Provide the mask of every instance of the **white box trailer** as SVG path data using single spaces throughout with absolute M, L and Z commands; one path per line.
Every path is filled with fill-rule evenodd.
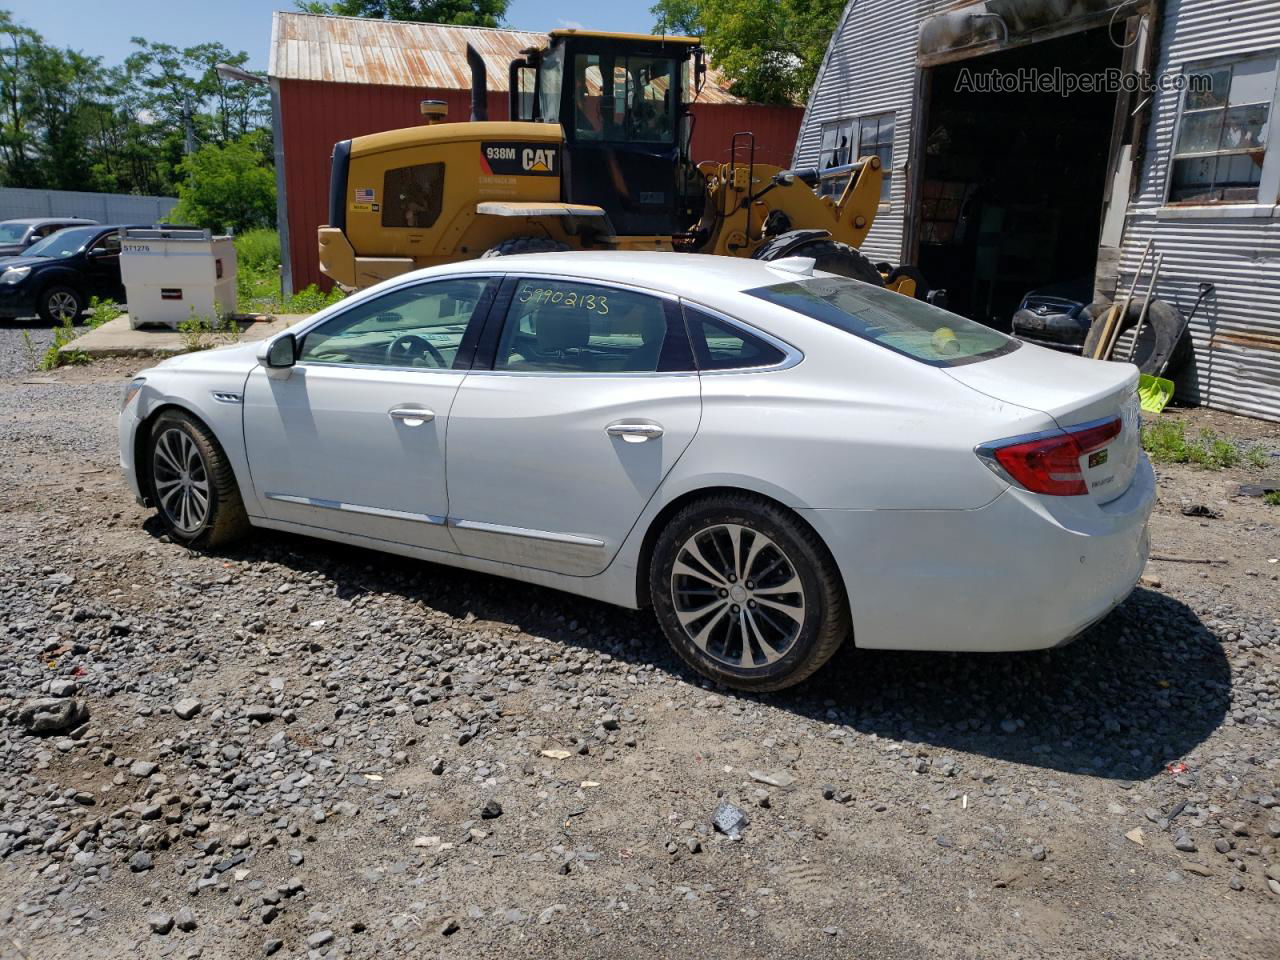
M 122 240 L 121 269 L 131 327 L 163 325 L 173 328 L 194 315 L 210 320 L 235 313 L 236 307 L 236 254 L 232 237 L 214 237 L 209 230 L 177 227 L 126 228 Z

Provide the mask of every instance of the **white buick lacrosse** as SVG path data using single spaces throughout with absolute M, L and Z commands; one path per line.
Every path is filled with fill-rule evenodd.
M 754 690 L 780 689 L 812 675 L 846 639 L 863 648 L 1005 652 L 1050 647 L 1072 639 L 1127 596 L 1145 564 L 1155 479 L 1140 446 L 1135 367 L 1067 356 L 1019 342 L 945 311 L 867 284 L 814 271 L 810 260 L 755 261 L 690 255 L 575 252 L 477 260 L 408 273 L 348 298 L 266 341 L 179 356 L 143 372 L 129 385 L 119 423 L 121 463 L 131 488 L 181 542 L 218 547 L 254 526 L 283 530 L 531 582 L 633 608 L 651 607 L 673 647 L 693 668 L 727 685 Z

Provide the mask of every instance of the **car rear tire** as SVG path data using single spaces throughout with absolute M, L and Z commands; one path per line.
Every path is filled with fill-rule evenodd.
M 806 680 L 832 656 L 850 633 L 848 605 L 835 562 L 815 532 L 788 510 L 763 497 L 743 494 L 707 496 L 680 509 L 660 533 L 652 554 L 649 575 L 651 601 L 659 623 L 676 653 L 694 670 L 724 685 L 748 691 L 775 691 Z
M 218 547 L 235 541 L 248 531 L 249 523 L 231 466 L 223 450 L 206 426 L 187 414 L 175 410 L 162 412 L 152 425 L 146 450 L 149 487 L 160 519 L 174 539 L 191 546 Z
M 73 323 L 78 320 L 85 308 L 84 298 L 77 289 L 64 285 L 54 285 L 41 292 L 38 301 L 37 308 L 42 319 L 51 324 L 61 325 L 69 318 Z
M 522 236 L 505 240 L 484 252 L 480 258 L 486 258 L 544 252 L 565 252 L 570 249 L 567 245 L 549 238 L 534 236 Z

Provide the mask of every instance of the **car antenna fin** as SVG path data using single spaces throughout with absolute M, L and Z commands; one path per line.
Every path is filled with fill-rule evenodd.
M 797 275 L 812 277 L 817 262 L 814 257 L 790 256 L 767 262 L 769 268 L 778 270 Z

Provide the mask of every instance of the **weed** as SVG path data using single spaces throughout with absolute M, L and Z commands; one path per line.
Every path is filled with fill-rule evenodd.
M 1280 490 L 1275 491 L 1271 491 L 1264 494 L 1263 500 L 1265 504 L 1272 506 L 1276 506 L 1280 507 Z
M 22 336 L 23 346 L 27 356 L 28 367 L 32 369 L 40 368 L 41 362 L 39 351 L 28 330 L 22 330 Z
M 1175 420 L 1161 420 L 1142 427 L 1142 445 L 1152 460 L 1158 463 L 1191 463 L 1212 470 L 1221 470 L 1239 465 L 1243 459 L 1254 466 L 1261 467 L 1267 463 L 1268 456 L 1265 450 L 1255 445 L 1243 451 L 1239 445 L 1207 428 L 1200 430 L 1194 438 L 1187 438 L 1184 424 Z
M 90 299 L 89 307 L 86 313 L 86 324 L 92 329 L 96 329 L 104 324 L 123 316 L 124 312 L 115 301 L 109 298 L 99 298 L 95 296 Z
M 196 352 L 209 349 L 214 345 L 213 333 L 214 329 L 213 322 L 207 317 L 197 314 L 193 306 L 190 311 L 188 319 L 180 322 L 178 326 L 185 352 Z
M 72 350 L 62 354 L 61 348 L 75 340 L 78 335 L 71 318 L 67 317 L 54 331 L 53 342 L 46 350 L 39 363 L 40 370 L 52 370 L 62 365 L 82 365 L 90 362 L 88 355 L 83 350 Z M 30 344 L 29 336 L 25 339 Z
M 237 261 L 237 294 L 243 311 L 273 314 L 312 313 L 343 299 L 344 294 L 337 288 L 327 294 L 314 284 L 296 294 L 285 296 L 281 291 L 279 234 L 270 230 L 250 230 L 236 237 Z

